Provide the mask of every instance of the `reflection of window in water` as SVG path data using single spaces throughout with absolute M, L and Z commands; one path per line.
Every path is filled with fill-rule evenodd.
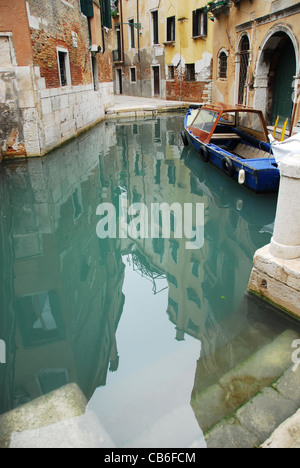
M 172 274 L 168 273 L 167 274 L 167 278 L 168 282 L 169 282 L 174 286 L 177 288 L 178 287 L 178 283 L 176 277 L 175 278 Z
M 160 120 L 158 120 L 155 122 L 154 129 L 154 142 L 157 143 L 161 143 L 161 124 Z
M 74 220 L 78 219 L 82 214 L 83 213 L 83 209 L 81 192 L 77 187 L 75 191 L 73 194 L 72 198 L 74 210 L 73 217 Z
M 189 319 L 188 326 L 188 330 L 189 330 L 194 333 L 197 334 L 199 333 L 200 327 L 194 323 L 191 319 Z
M 33 347 L 49 343 L 49 342 L 56 341 L 64 337 L 64 327 L 57 295 L 54 291 L 50 291 L 23 297 L 17 301 L 18 313 L 18 317 L 20 325 L 20 329 L 23 341 L 25 347 Z
M 175 313 L 176 319 L 178 316 L 178 312 L 179 306 L 178 308 L 178 303 L 171 298 L 172 297 L 169 297 L 168 302 L 169 309 L 173 309 L 174 315 Z
M 192 259 L 191 262 L 191 271 L 192 275 L 196 277 L 197 278 L 199 278 L 199 276 L 200 262 L 198 260 Z
M 179 243 L 175 240 L 171 239 L 170 242 L 170 251 L 171 257 L 174 263 L 177 264 L 178 262 L 178 257 Z
M 190 301 L 195 303 L 200 309 L 201 306 L 201 301 L 198 295 L 195 290 L 191 288 L 187 288 L 187 294 L 188 298 Z
M 45 369 L 37 374 L 37 380 L 40 388 L 41 394 L 45 395 L 55 390 L 64 386 L 69 382 L 68 373 L 66 369 Z
M 155 184 L 160 185 L 161 181 L 161 160 L 157 160 L 156 163 L 156 167 L 155 180 Z
M 174 166 L 169 166 L 168 169 L 168 176 L 169 184 L 174 185 L 176 184 L 176 167 Z
M 137 124 L 133 124 L 132 128 L 132 132 L 134 135 L 138 135 L 138 125 Z
M 43 293 L 38 295 L 32 296 L 34 306 L 37 313 L 37 321 L 33 324 L 33 328 L 39 328 L 44 330 L 49 331 L 57 329 L 57 325 L 51 311 L 51 305 L 50 307 L 49 297 L 47 293 Z
M 168 140 L 168 144 L 171 146 L 176 146 L 176 142 L 175 133 L 172 131 L 168 131 L 167 134 Z
M 160 260 L 161 262 L 164 254 L 164 240 L 163 238 L 159 238 L 155 239 L 155 237 L 152 241 L 153 249 L 154 253 L 160 255 Z
M 135 175 L 138 176 L 142 173 L 141 172 L 139 165 L 140 167 L 140 155 L 137 153 L 135 157 Z

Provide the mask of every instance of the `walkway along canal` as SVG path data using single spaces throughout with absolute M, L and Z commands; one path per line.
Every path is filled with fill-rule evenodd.
M 1 233 L 0 262 L 1 305 L 0 338 L 6 345 L 6 364 L 0 364 L 0 446 L 5 447 L 88 445 L 107 447 L 199 448 L 208 446 L 259 447 L 279 424 L 296 412 L 300 403 L 299 372 L 293 372 L 292 345 L 300 336 L 299 323 L 247 292 L 255 252 L 270 242 L 273 234 L 277 197 L 272 195 L 261 198 L 239 186 L 214 168 L 203 164 L 193 151 L 183 151 L 180 135 L 184 113 L 129 121 L 106 121 L 46 157 L 3 166 L 0 175 L 1 204 L 0 209 Z M 141 203 L 148 207 L 153 203 L 204 204 L 204 245 L 201 249 L 186 250 L 185 240 L 174 237 L 176 225 L 171 217 L 171 238 L 99 238 L 96 233 L 98 204 L 109 203 L 118 209 L 121 194 L 127 194 L 128 204 Z M 51 421 L 47 409 L 50 402 L 53 410 Z M 65 411 L 60 411 L 62 398 L 66 403 Z

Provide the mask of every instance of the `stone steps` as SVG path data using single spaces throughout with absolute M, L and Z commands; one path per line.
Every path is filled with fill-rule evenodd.
M 292 369 L 292 344 L 294 340 L 299 338 L 299 334 L 292 330 L 286 330 L 269 343 L 250 356 L 220 378 L 218 382 L 208 387 L 198 394 L 194 394 L 191 403 L 197 419 L 201 428 L 205 434 L 207 443 L 209 448 L 235 448 L 246 448 L 257 447 L 264 442 L 281 423 L 295 413 L 300 405 L 299 391 L 300 379 L 300 370 L 293 374 Z

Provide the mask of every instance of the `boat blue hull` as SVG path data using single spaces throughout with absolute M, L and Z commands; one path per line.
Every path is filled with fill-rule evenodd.
M 188 131 L 186 124 L 187 119 L 186 117 L 185 126 L 185 132 L 189 140 L 197 152 L 201 153 L 205 146 L 209 156 L 209 162 L 218 168 L 224 171 L 222 160 L 227 156 L 232 162 L 234 166 L 234 172 L 232 176 L 238 183 L 239 177 L 239 171 L 243 169 L 245 172 L 245 181 L 243 185 L 258 194 L 267 193 L 274 193 L 278 192 L 280 180 L 280 172 L 277 166 L 276 161 L 273 157 L 261 159 L 243 159 L 236 156 L 212 143 L 206 144 L 203 143 Z M 226 176 L 225 171 L 223 176 Z

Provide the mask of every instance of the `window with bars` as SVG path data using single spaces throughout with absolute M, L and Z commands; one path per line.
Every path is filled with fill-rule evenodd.
M 67 50 L 65 50 L 57 49 L 58 68 L 59 70 L 60 85 L 61 87 L 70 86 L 71 84 L 71 77 L 70 68 L 69 55 Z
M 241 41 L 240 50 L 240 61 L 239 82 L 239 86 L 238 103 L 240 104 L 244 104 L 245 96 L 245 88 L 247 79 L 249 63 L 250 55 L 250 44 L 248 36 L 245 35 L 242 39 Z
M 219 55 L 219 78 L 226 79 L 227 77 L 228 59 L 227 55 L 223 50 Z

